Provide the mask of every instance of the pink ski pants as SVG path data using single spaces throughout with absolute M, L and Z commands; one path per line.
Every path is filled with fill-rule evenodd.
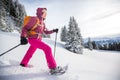
M 46 44 L 40 40 L 38 39 L 31 38 L 29 39 L 28 40 L 30 44 L 30 46 L 23 59 L 21 62 L 22 65 L 23 63 L 26 67 L 28 63 L 32 56 L 36 50 L 38 48 L 43 50 L 45 54 L 46 59 L 49 69 L 54 68 L 56 67 L 56 63 L 54 57 L 53 57 L 51 48 Z

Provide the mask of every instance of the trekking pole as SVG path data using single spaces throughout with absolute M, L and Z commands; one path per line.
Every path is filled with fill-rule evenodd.
M 56 46 L 57 36 L 57 32 L 56 34 L 55 39 L 54 51 L 54 56 L 55 58 Z
M 22 44 L 19 44 L 17 45 L 12 48 L 1 54 L 0 55 L 1 56 L 12 50 L 21 45 Z

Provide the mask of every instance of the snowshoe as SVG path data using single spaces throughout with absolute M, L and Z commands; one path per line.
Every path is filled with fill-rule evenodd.
M 50 69 L 50 74 L 53 75 L 60 75 L 64 74 L 67 70 L 68 69 L 68 65 L 67 65 L 63 67 L 59 66 L 53 69 Z

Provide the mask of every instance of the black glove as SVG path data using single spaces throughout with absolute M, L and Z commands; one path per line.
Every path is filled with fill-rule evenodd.
M 53 29 L 53 33 L 54 32 L 58 33 L 58 29 Z
M 27 44 L 28 42 L 28 41 L 25 37 L 21 37 L 20 44 L 23 45 Z

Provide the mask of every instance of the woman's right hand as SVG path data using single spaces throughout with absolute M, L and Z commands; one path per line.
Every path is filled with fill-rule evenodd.
M 21 45 L 25 45 L 29 42 L 28 41 L 25 37 L 21 37 L 20 43 Z

